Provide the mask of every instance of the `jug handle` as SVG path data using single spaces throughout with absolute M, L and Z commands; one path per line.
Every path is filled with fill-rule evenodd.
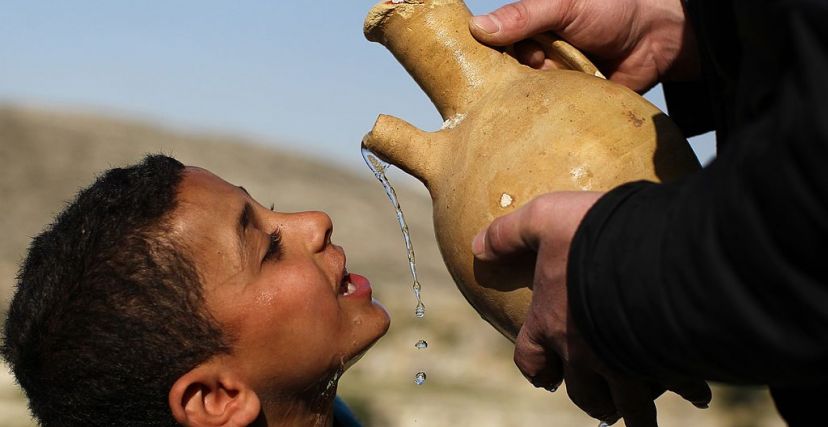
M 583 72 L 606 80 L 606 78 L 591 61 L 572 45 L 557 37 L 549 33 L 541 33 L 531 38 L 542 46 L 552 61 L 561 69 L 568 69 Z

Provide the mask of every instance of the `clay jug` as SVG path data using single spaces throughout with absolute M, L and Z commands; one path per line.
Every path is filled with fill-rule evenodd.
M 424 183 L 432 196 L 435 233 L 444 262 L 463 295 L 482 317 L 513 341 L 525 318 L 531 296 L 532 262 L 516 261 L 496 264 L 475 262 L 469 246 L 474 235 L 495 218 L 508 213 L 542 193 L 564 190 L 607 190 L 626 182 L 637 180 L 670 181 L 699 169 L 699 164 L 683 136 L 667 116 L 636 93 L 620 85 L 605 80 L 587 58 L 571 46 L 557 39 L 542 40 L 550 45 L 559 69 L 539 71 L 520 64 L 509 55 L 476 42 L 468 30 L 469 10 L 461 0 L 397 0 L 380 2 L 369 12 L 364 29 L 366 37 L 387 47 L 427 94 L 445 121 L 441 130 L 427 133 L 398 118 L 380 115 L 371 131 L 365 137 L 362 144 L 382 159 L 401 168 Z

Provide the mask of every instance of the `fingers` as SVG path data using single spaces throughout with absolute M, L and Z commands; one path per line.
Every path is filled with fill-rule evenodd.
M 556 391 L 563 379 L 563 371 L 562 362 L 556 353 L 547 350 L 545 346 L 530 331 L 534 330 L 531 326 L 525 324 L 521 329 L 515 342 L 514 362 L 525 377 L 536 387 L 547 389 L 552 392 Z
M 570 365 L 565 365 L 566 390 L 572 402 L 589 415 L 594 418 L 612 424 L 620 418 L 606 382 L 603 377 L 592 370 Z
M 555 246 L 558 252 L 568 250 L 571 239 L 586 213 L 603 194 L 598 192 L 575 191 L 565 192 L 546 193 L 537 197 L 510 214 L 497 218 L 474 238 L 471 249 L 475 257 L 483 261 L 489 261 L 509 255 L 530 251 L 536 252 L 541 242 L 548 247 Z
M 512 50 L 513 55 L 520 63 L 539 70 L 558 69 L 571 69 L 570 66 L 560 61 L 555 53 L 550 53 L 551 47 L 532 39 L 516 42 Z
M 712 398 L 712 394 L 710 389 L 706 382 L 699 380 L 688 380 L 681 382 L 673 382 L 668 387 L 669 389 L 691 403 L 695 406 L 701 409 L 707 409 Z
M 514 212 L 496 219 L 485 229 L 478 233 L 472 241 L 472 251 L 477 258 L 484 261 L 488 261 L 529 250 L 537 250 L 537 236 L 531 231 L 537 228 L 532 223 L 530 204 L 520 208 Z
M 537 42 L 530 40 L 525 40 L 515 44 L 514 49 L 514 57 L 521 63 L 536 69 L 541 69 L 547 60 L 545 51 Z
M 522 0 L 504 6 L 486 15 L 474 16 L 470 22 L 470 29 L 473 36 L 483 43 L 495 46 L 506 46 L 527 38 L 535 34 L 546 31 L 555 31 L 565 28 L 571 20 L 568 13 L 572 0 Z
M 627 427 L 657 427 L 656 407 L 651 395 L 653 390 L 644 382 L 624 377 L 614 377 L 608 381 L 611 395 L 619 414 L 624 420 Z

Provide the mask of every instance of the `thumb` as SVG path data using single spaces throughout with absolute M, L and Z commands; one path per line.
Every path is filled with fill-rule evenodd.
M 496 219 L 487 227 L 476 235 L 472 242 L 472 251 L 475 257 L 483 261 L 490 261 L 528 251 L 536 251 L 538 238 L 532 216 L 532 202 L 513 212 Z
M 493 46 L 506 46 L 546 31 L 557 31 L 566 27 L 572 20 L 570 11 L 573 0 L 521 0 L 514 3 L 508 4 L 488 14 L 473 17 L 469 24 L 472 35 L 481 42 Z
M 535 335 L 531 322 L 527 321 L 521 329 L 515 342 L 514 362 L 523 375 L 536 387 L 543 388 L 553 393 L 563 381 L 563 363 L 557 354 L 547 349 Z

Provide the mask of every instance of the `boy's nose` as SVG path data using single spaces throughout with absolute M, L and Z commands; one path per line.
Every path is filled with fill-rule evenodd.
M 332 220 L 326 213 L 319 211 L 307 211 L 305 212 L 298 212 L 293 214 L 295 222 L 294 223 L 296 227 L 302 230 L 307 249 L 312 252 L 321 252 L 329 245 L 333 227 Z

